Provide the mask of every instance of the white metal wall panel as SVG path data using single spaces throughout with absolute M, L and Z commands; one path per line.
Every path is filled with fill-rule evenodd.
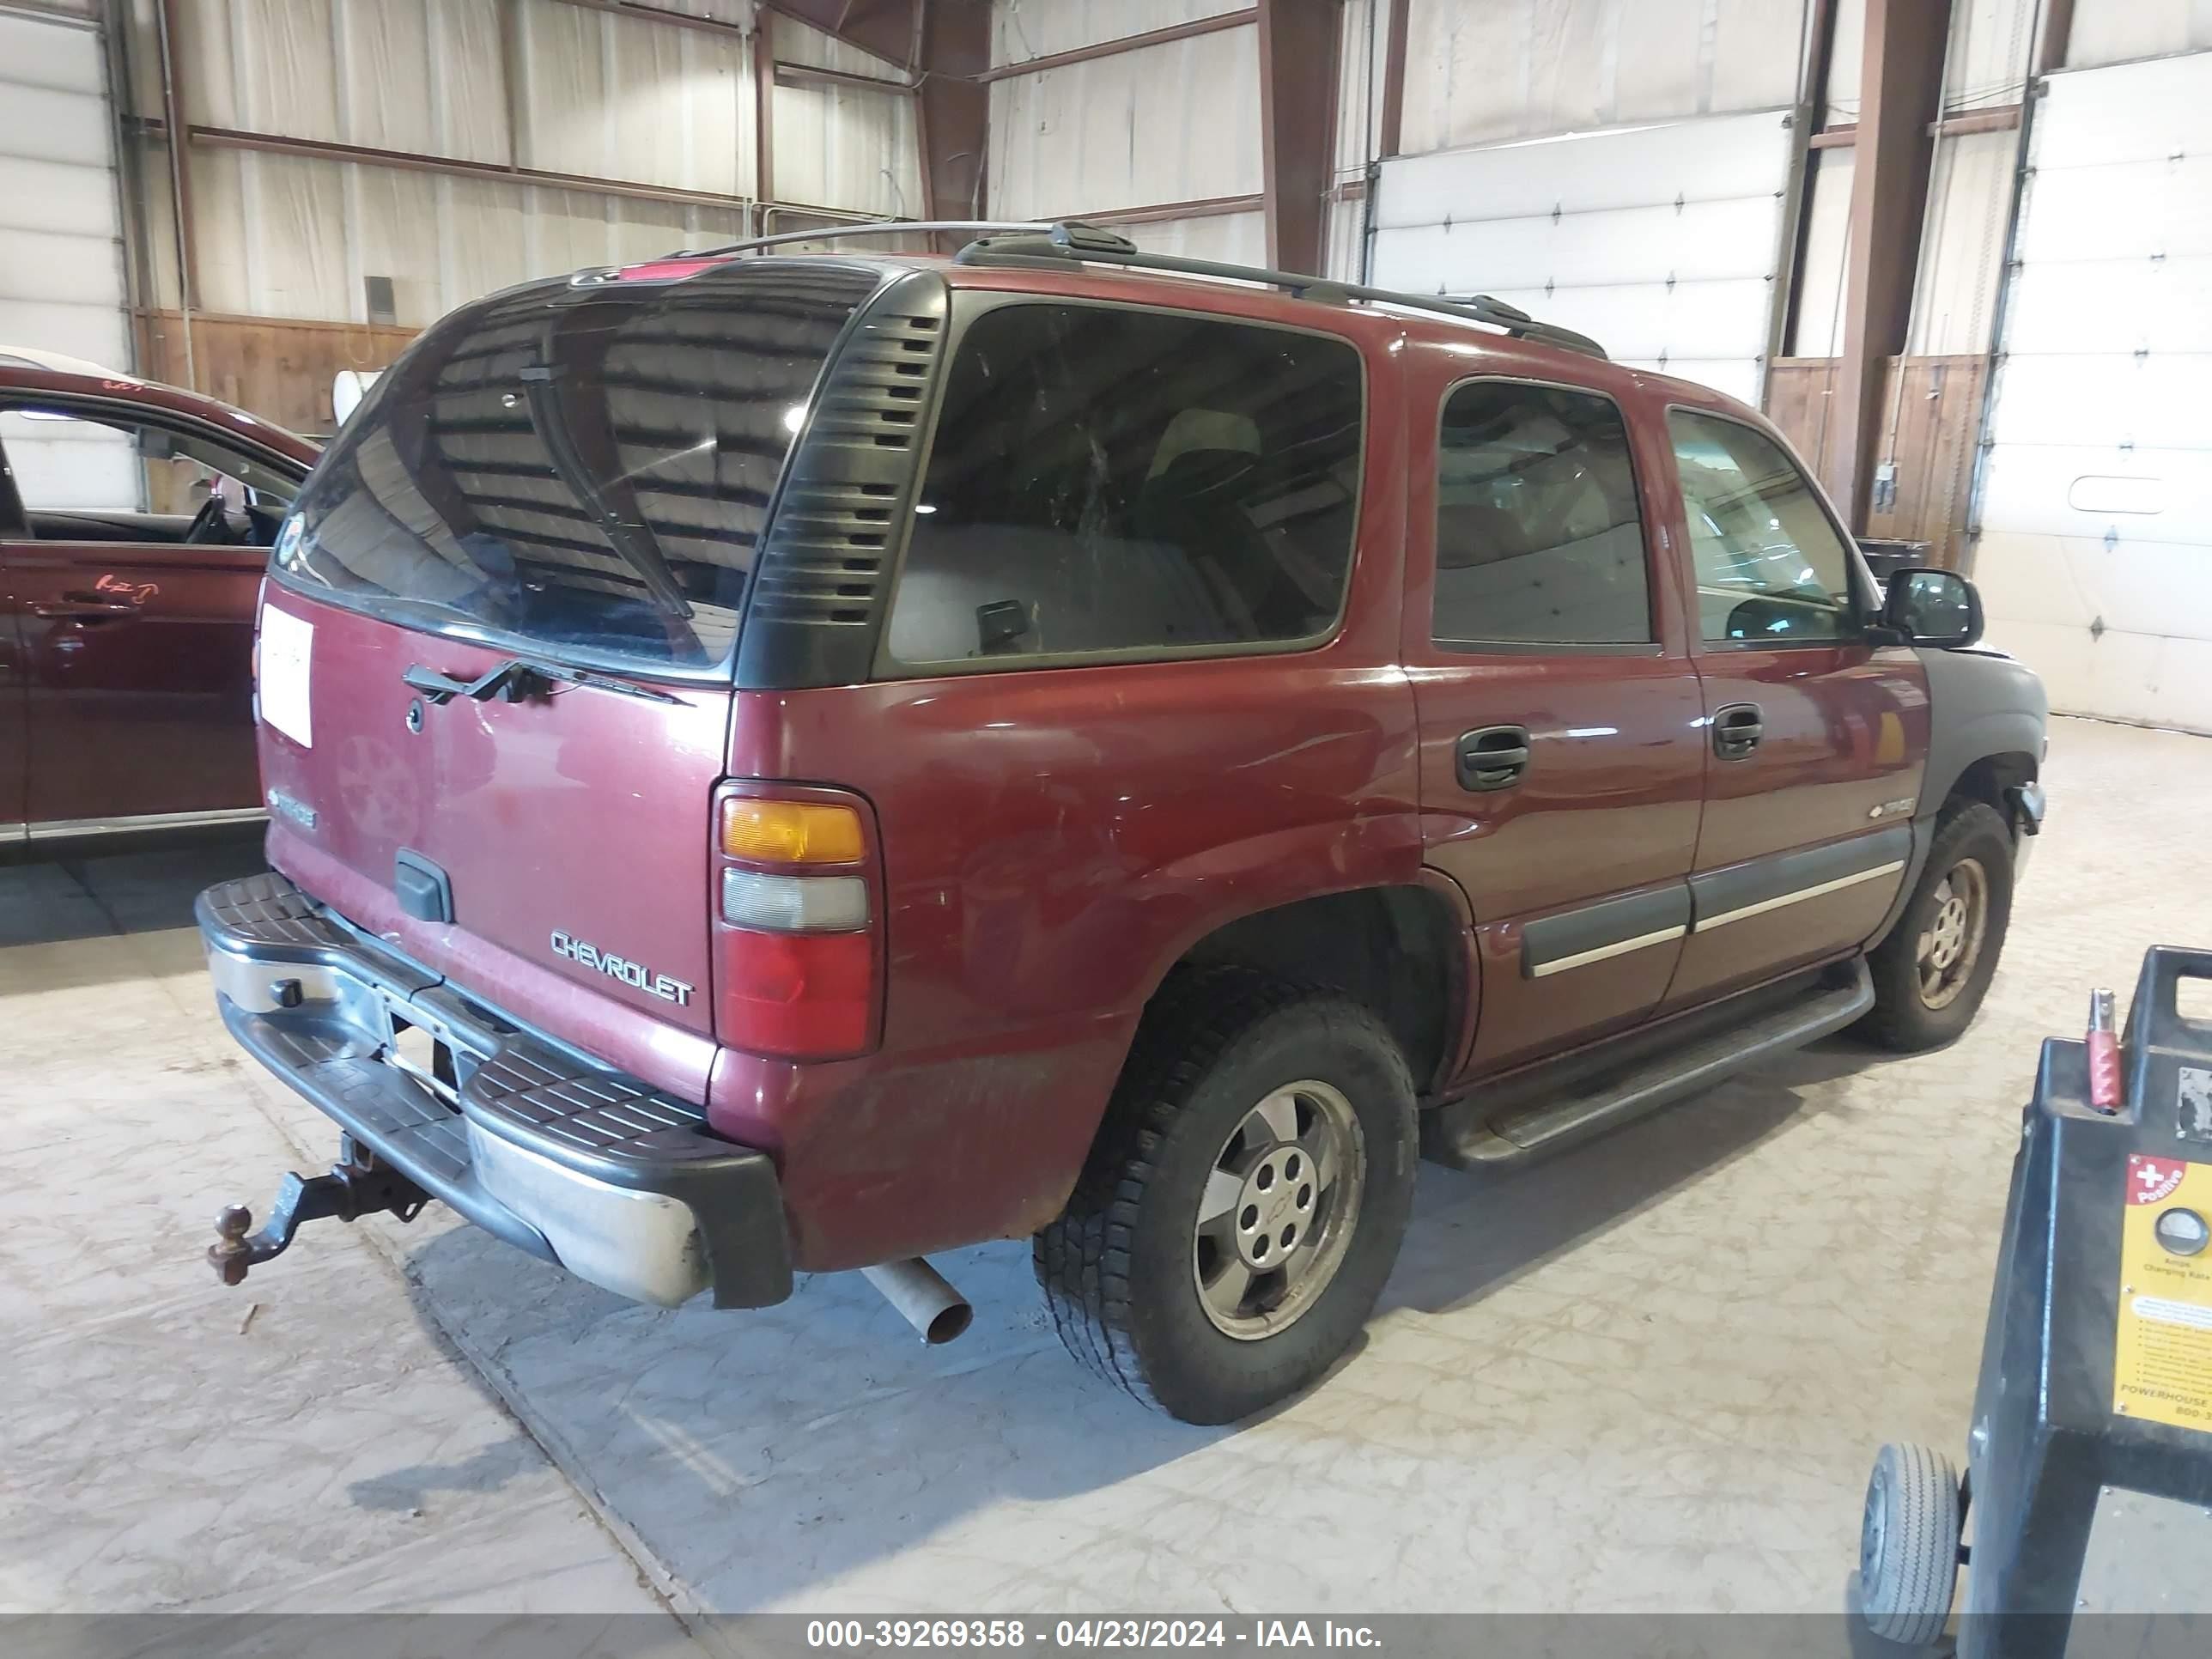
M 36 346 L 106 364 L 125 365 L 128 354 L 110 113 L 100 35 L 85 24 L 22 14 L 0 13 L 0 342 Z
M 1382 285 L 1427 293 L 1486 293 L 1597 338 L 1617 360 L 1662 369 L 1756 402 L 1766 344 L 1791 144 L 1783 111 L 1625 128 L 1400 158 L 1382 163 L 1375 212 L 1372 279 Z
M 2165 54 L 2212 48 L 2212 6 L 2204 0 L 2077 0 L 2069 40 L 2068 68 L 2103 66 Z
M 1127 228 L 1127 232 L 1147 252 L 1255 266 L 1267 264 L 1265 213 L 1257 210 L 1151 222 Z
M 2200 389 L 2212 369 L 2212 52 L 2053 76 L 2038 112 L 1991 426 L 1975 574 L 1985 597 L 1991 637 L 2042 672 L 2057 709 L 2212 732 L 2212 422 Z
M 1000 66 L 1249 8 L 1254 0 L 992 0 L 992 63 Z
M 1785 105 L 1795 97 L 1805 9 L 1799 0 L 1408 0 L 1404 146 L 1414 153 L 1534 134 Z
M 1948 136 L 1937 147 L 1930 181 L 1931 210 L 1918 258 L 1918 273 L 1907 351 L 1918 355 L 1979 354 L 1990 349 L 2019 151 L 2016 131 Z
M 781 199 L 867 211 L 886 216 L 922 217 L 919 142 L 913 101 L 902 93 L 821 83 L 777 85 L 773 96 L 775 195 Z M 779 18 L 774 27 L 777 58 L 884 80 L 902 80 L 903 70 L 820 33 Z M 948 210 L 945 217 L 963 216 Z
M 1022 218 L 1139 207 L 1255 193 L 1262 188 L 1257 33 L 1252 27 L 1236 27 L 1048 70 L 1010 76 L 990 86 L 988 192 L 994 216 Z

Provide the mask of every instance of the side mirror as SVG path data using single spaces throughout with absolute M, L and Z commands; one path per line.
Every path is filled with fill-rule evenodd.
M 1912 645 L 1940 648 L 1960 648 L 1978 642 L 1984 629 L 1984 610 L 1974 585 L 1955 572 L 1927 568 L 1910 568 L 1896 570 L 1888 579 L 1881 622 Z

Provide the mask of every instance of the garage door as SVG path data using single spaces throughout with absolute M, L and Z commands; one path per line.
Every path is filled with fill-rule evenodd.
M 27 345 L 118 367 L 127 366 L 125 317 L 111 115 L 106 94 L 101 38 L 91 24 L 0 8 L 0 345 Z
M 1419 293 L 1489 294 L 1541 318 L 1592 335 L 1618 361 L 1663 369 L 1757 404 L 1763 378 L 1791 144 L 1784 111 L 1657 124 L 1394 158 L 1380 165 L 1370 281 Z
M 2034 118 L 2015 272 L 2007 304 L 1974 568 L 1990 614 L 1990 637 L 2038 669 L 2059 710 L 2212 732 L 2212 403 L 2203 389 L 2212 368 L 2212 52 L 2052 76 Z

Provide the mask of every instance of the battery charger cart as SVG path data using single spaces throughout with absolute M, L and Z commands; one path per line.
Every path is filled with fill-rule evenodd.
M 2181 1018 L 2176 989 L 2184 979 L 2212 979 L 2212 952 L 2158 947 L 2146 952 L 2118 1053 L 2124 1085 L 2116 1111 L 2093 1107 L 2088 1042 L 2046 1039 L 2013 1173 L 1962 1480 L 1946 1455 L 1922 1446 L 1884 1446 L 1868 1488 L 1856 1595 L 1863 1618 L 1876 1634 L 1907 1644 L 1931 1644 L 1945 1630 L 1960 1561 L 1969 1564 L 1967 1604 L 1958 1633 L 1959 1659 L 2043 1659 L 2066 1652 L 2101 1494 L 2144 1494 L 2198 1522 L 2212 1503 L 2212 1024 Z M 2212 1583 L 2212 1558 L 2197 1556 L 2203 1583 Z

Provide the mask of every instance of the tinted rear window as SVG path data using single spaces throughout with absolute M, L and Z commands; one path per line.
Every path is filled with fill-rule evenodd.
M 712 668 L 729 657 L 772 493 L 820 368 L 845 323 L 880 280 L 873 269 L 831 262 L 738 262 L 676 283 L 546 284 L 493 298 L 443 321 L 401 356 L 319 466 L 299 501 L 300 531 L 278 548 L 278 566 L 289 579 L 413 625 L 508 638 L 562 655 L 687 671 Z
M 984 313 L 964 331 L 954 356 L 889 623 L 889 653 L 902 663 L 1001 662 L 1102 653 L 1147 653 L 1309 640 L 1328 630 L 1340 610 L 1351 563 L 1362 453 L 1363 374 L 1357 349 L 1328 337 L 1183 314 L 1098 306 L 1021 301 Z

